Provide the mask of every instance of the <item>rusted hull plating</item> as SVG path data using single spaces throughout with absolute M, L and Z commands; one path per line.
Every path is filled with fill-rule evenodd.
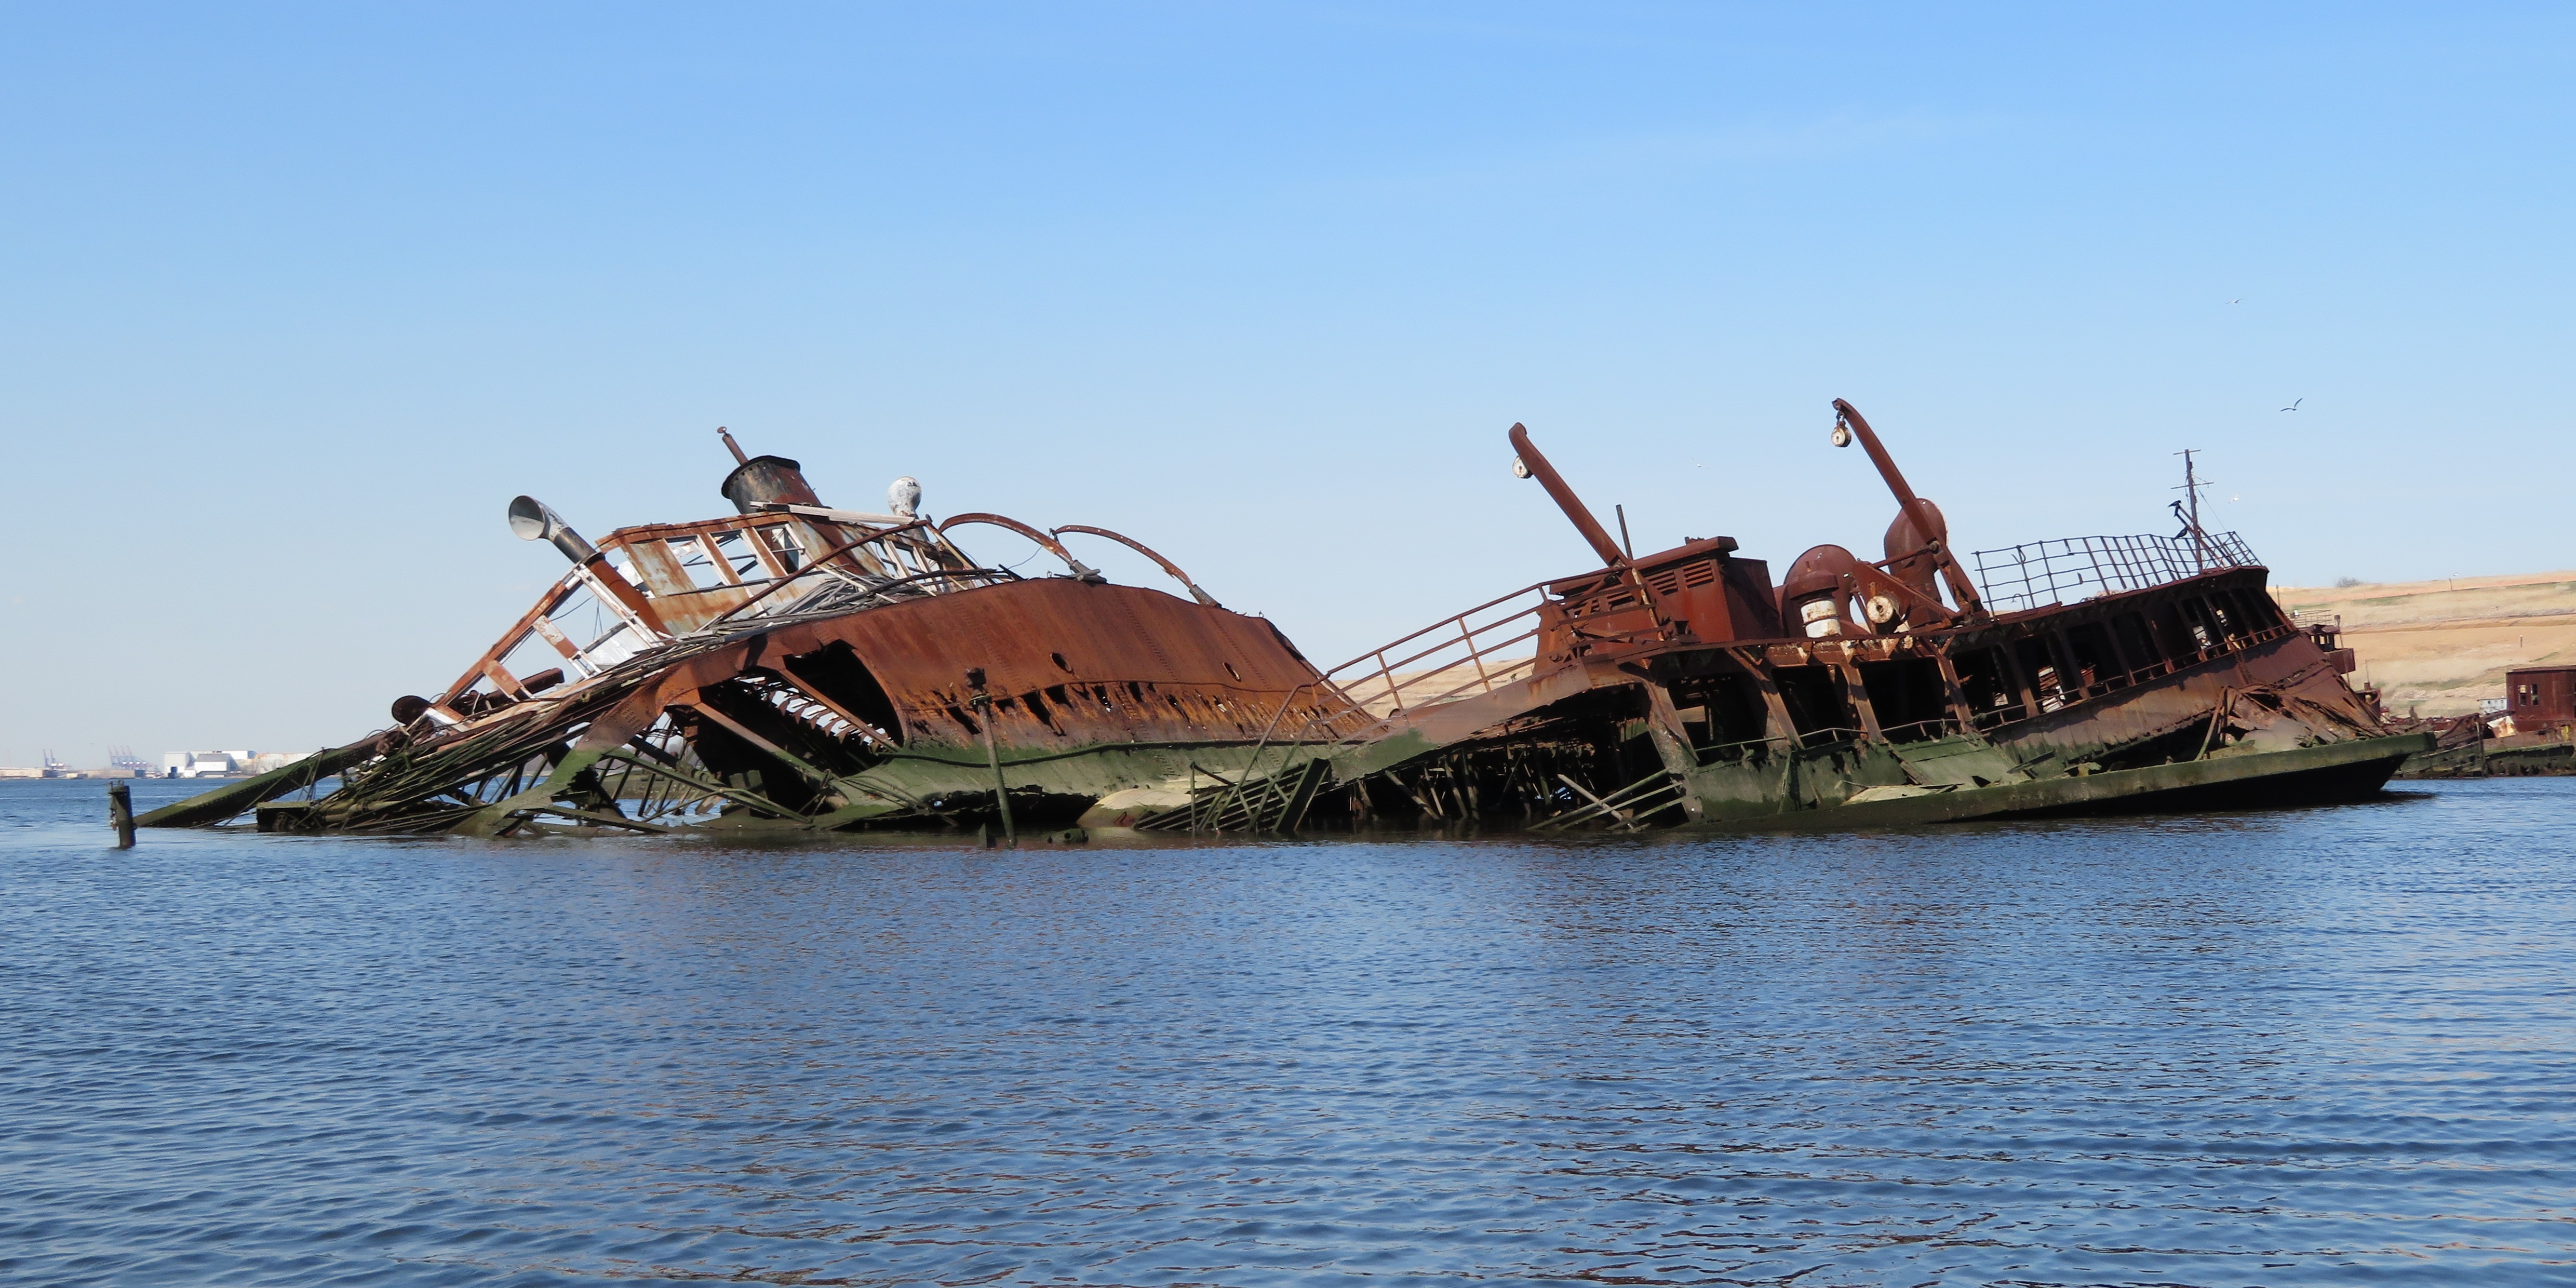
M 814 828 L 995 823 L 1070 824 L 1106 798 L 1139 813 L 1191 799 L 1284 720 L 1335 738 L 1365 725 L 1363 714 L 1323 704 L 1319 673 L 1267 621 L 1227 611 L 1158 553 L 1104 528 L 1063 529 L 1129 544 L 1174 575 L 1192 598 L 1108 583 L 1048 533 L 993 515 L 961 515 L 940 526 L 908 513 L 860 514 L 821 507 L 792 460 L 745 458 L 723 489 L 743 513 L 729 519 L 622 529 L 596 548 L 528 497 L 512 505 L 513 528 L 560 548 L 575 568 L 442 694 L 396 702 L 397 727 L 264 779 L 232 785 L 142 819 L 152 827 L 219 823 L 253 809 L 268 830 L 504 834 L 565 828 L 652 832 L 699 826 Z M 1072 575 L 1028 579 L 977 565 L 943 530 L 961 524 L 999 524 L 1030 535 L 1067 565 Z
M 1347 816 L 1516 822 L 1541 828 L 1892 826 L 2022 814 L 2364 799 L 2429 738 L 2386 730 L 2375 706 L 2345 681 L 2354 659 L 2329 633 L 2294 626 L 2265 591 L 2266 572 L 2232 533 L 2073 539 L 1980 554 L 1985 591 L 1950 550 L 1941 512 L 1911 490 L 1860 414 L 1838 402 L 1836 443 L 1861 442 L 1899 504 L 1878 562 L 1829 545 L 1800 556 L 1775 592 L 1764 563 L 1739 557 L 1726 537 L 1632 558 L 1603 530 L 1517 426 L 1520 473 L 1538 480 L 1605 561 L 1605 569 L 1492 601 L 1327 673 L 1336 690 L 1377 719 L 1329 753 Z M 1214 805 L 1190 816 L 1193 826 L 1222 818 Z
M 753 633 L 548 701 L 541 698 L 458 739 L 403 747 L 352 773 L 344 790 L 311 805 L 272 806 L 261 825 L 282 830 L 497 831 L 548 818 L 599 827 L 703 821 L 710 806 L 729 822 L 838 827 L 868 822 L 985 821 L 993 811 L 995 759 L 1026 823 L 1070 823 L 1099 798 L 1142 784 L 1189 783 L 1195 762 L 1237 760 L 1271 715 L 1315 674 L 1265 622 L 1144 589 L 1053 579 L 1012 583 Z M 985 703 L 965 681 L 967 659 L 983 662 Z
M 1632 558 L 1515 425 L 1519 472 L 1541 483 L 1604 563 L 1480 605 L 1329 671 L 1318 671 L 1268 622 L 1227 611 L 1162 555 L 1102 528 L 1037 529 L 994 514 L 919 519 L 900 480 L 888 515 L 824 508 L 791 460 L 746 457 L 722 488 L 737 517 L 621 530 L 595 549 L 533 499 L 512 504 L 513 528 L 562 549 L 574 570 L 444 693 L 396 703 L 397 727 L 297 766 L 144 817 L 144 825 L 197 825 L 257 810 L 264 829 L 490 833 L 691 827 L 1114 826 L 1193 831 L 1283 831 L 1305 824 L 1478 823 L 1570 828 L 1903 826 L 2003 815 L 2363 798 L 2431 738 L 2393 735 L 2344 679 L 2354 664 L 2329 634 L 2294 626 L 2265 592 L 2266 573 L 2231 534 L 2076 539 L 1981 553 L 1974 578 L 1951 550 L 1942 512 L 1912 491 L 1865 420 L 1839 402 L 1835 442 L 1861 442 L 1898 503 L 1879 561 L 1826 545 L 1794 559 L 1781 583 L 1724 536 Z M 1035 541 L 1069 572 L 1032 580 L 976 564 L 945 532 L 961 524 L 1003 526 Z M 1059 541 L 1067 533 L 1107 537 L 1145 552 L 1191 596 L 1110 584 Z
M 2234 569 L 2081 604 L 1950 629 L 1884 637 L 1751 641 L 1717 648 L 1671 640 L 1593 651 L 1502 685 L 1390 716 L 1340 756 L 1335 769 L 1362 785 L 1353 809 L 1556 825 L 1872 826 L 2021 814 L 2263 801 L 2284 804 L 2367 797 L 2428 738 L 2388 735 L 2344 682 L 2347 656 L 2283 621 L 2262 619 L 2261 569 Z M 2231 625 L 2204 638 L 2190 626 L 2222 614 Z M 2321 764 L 2311 751 L 2332 747 L 2360 757 Z

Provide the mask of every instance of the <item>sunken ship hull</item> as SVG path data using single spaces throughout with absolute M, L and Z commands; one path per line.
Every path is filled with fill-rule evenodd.
M 1371 788 L 1365 808 L 1449 819 L 1517 817 L 1541 828 L 1682 825 L 1721 830 L 1832 829 L 1913 825 L 1998 817 L 2291 806 L 2367 800 L 2428 737 L 2387 734 L 2343 680 L 2349 656 L 2308 630 L 2261 617 L 2263 569 L 2240 567 L 2064 607 L 2010 614 L 1976 627 L 1860 638 L 1757 639 L 1715 644 L 1687 636 L 1596 644 L 1539 673 L 1392 714 L 1336 767 Z M 2220 625 L 2202 644 L 2195 620 Z
M 887 825 L 1064 827 L 1101 804 L 1143 812 L 1178 804 L 1261 741 L 1266 725 L 1294 714 L 1300 726 L 1352 733 L 1365 718 L 1317 705 L 1320 675 L 1268 621 L 1226 610 L 1160 554 L 1106 529 L 1070 526 L 1048 532 L 988 513 L 929 519 L 824 508 L 791 459 L 745 459 L 721 489 L 740 513 L 718 520 L 620 529 L 594 547 L 529 497 L 513 503 L 513 527 L 562 549 L 573 569 L 442 693 L 395 702 L 395 728 L 142 817 L 141 826 L 208 826 L 254 812 L 264 831 L 507 834 L 599 829 L 647 832 L 706 826 L 816 830 Z M 976 564 L 948 534 L 961 525 L 995 525 L 1027 536 L 1066 565 L 1067 575 L 1030 578 Z M 1163 566 L 1190 596 L 1109 583 L 1062 544 L 1075 532 L 1125 543 Z
M 1603 560 L 1603 570 L 1531 587 L 1455 616 L 1327 673 L 1336 695 L 1369 711 L 1376 723 L 1324 753 L 1350 815 L 1631 830 L 1659 824 L 1735 830 L 1903 826 L 2007 816 L 2300 805 L 2369 799 L 2429 737 L 2387 730 L 2375 702 L 2345 681 L 2356 665 L 2329 630 L 2296 626 L 2266 592 L 2267 572 L 2235 536 L 2189 526 L 2175 537 L 2074 538 L 1979 553 L 1975 579 L 1951 551 L 1941 512 L 1914 494 L 1860 413 L 1837 402 L 1836 443 L 1862 442 L 1899 506 L 1877 562 L 1828 545 L 1800 555 L 1779 585 L 1727 537 L 1634 557 L 1616 544 L 1516 425 L 1520 472 L 1539 481 Z M 1214 804 L 1191 822 L 1226 821 Z
M 1268 621 L 1229 612 L 1161 555 L 1103 528 L 1038 529 L 995 515 L 856 514 L 821 506 L 792 460 L 746 458 L 723 485 L 738 514 L 713 521 L 622 529 L 594 548 L 533 499 L 513 503 L 514 528 L 561 548 L 574 568 L 444 692 L 395 704 L 396 728 L 137 820 L 164 827 L 219 823 L 253 810 L 267 830 L 520 834 L 574 830 L 1128 827 L 1148 831 L 1279 833 L 1305 826 L 1480 825 L 1559 830 L 1858 828 L 2094 812 L 2302 805 L 2368 799 L 2431 736 L 2388 731 L 2330 631 L 2294 625 L 2265 591 L 2267 572 L 2232 533 L 2073 539 L 1978 553 L 1974 577 L 1953 552 L 1940 510 L 1913 493 L 1864 419 L 1837 402 L 1836 443 L 1862 442 L 1898 504 L 1878 561 L 1829 545 L 1799 555 L 1779 581 L 1724 536 L 1638 557 L 1616 544 L 1517 425 L 1518 474 L 1539 481 L 1603 563 L 1484 603 L 1326 671 L 1313 666 Z M 973 562 L 946 534 L 969 523 L 1018 531 L 1065 564 L 1066 575 L 1027 579 Z M 1154 559 L 1190 596 L 1110 584 L 1061 544 L 1066 533 L 1119 541 Z
M 2414 723 L 2436 737 L 2436 747 L 2403 765 L 2397 776 L 2404 779 L 2431 779 L 2576 775 L 2576 666 L 2536 666 L 2510 669 L 2505 676 L 2507 697 L 2482 704 L 2479 713 Z

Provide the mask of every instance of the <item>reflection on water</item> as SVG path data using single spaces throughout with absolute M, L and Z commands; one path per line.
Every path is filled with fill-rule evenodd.
M 1266 1284 L 1336 1278 L 1839 1284 L 2573 1282 L 2576 905 L 2558 819 L 2576 799 L 2576 780 L 2441 784 L 2366 807 L 2233 816 L 1959 827 L 1918 835 L 1533 842 L 1517 838 L 981 852 L 957 844 L 370 841 L 152 832 L 129 854 L 103 848 L 99 783 L 0 783 L 0 1281 L 40 1283 L 554 1283 L 596 1279 L 826 1283 Z M 189 785 L 143 784 L 147 808 Z

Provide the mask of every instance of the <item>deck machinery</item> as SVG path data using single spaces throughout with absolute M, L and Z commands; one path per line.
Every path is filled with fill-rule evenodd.
M 2267 572 L 2233 533 L 2074 538 L 1977 553 L 1975 577 L 1953 551 L 1941 510 L 1914 492 L 1863 415 L 1837 400 L 1833 442 L 1862 446 L 1897 503 L 1877 561 L 1828 545 L 1800 554 L 1774 588 L 1767 566 L 1719 536 L 1632 558 L 1515 425 L 1516 472 L 1539 482 L 1603 561 L 1600 570 L 1549 581 L 1472 609 L 1327 674 L 1338 695 L 1367 707 L 1377 721 L 1329 752 L 1332 781 L 1359 784 L 1350 807 L 1460 817 L 1517 815 L 1535 826 L 1860 827 L 2062 812 L 2302 803 L 2366 798 L 2426 739 L 2386 733 L 2374 707 L 2344 681 L 2355 661 L 2328 630 L 2295 627 L 2265 590 Z
M 513 530 L 561 550 L 572 568 L 446 690 L 395 702 L 393 728 L 139 819 L 146 826 L 213 825 L 254 811 L 265 830 L 500 833 L 696 828 L 1103 827 L 1220 832 L 1423 821 L 1568 829 L 1858 827 L 2064 811 L 2312 802 L 2366 797 L 2428 738 L 2390 735 L 2344 679 L 2353 661 L 2331 636 L 2292 625 L 2264 591 L 2266 573 L 2232 534 L 2074 539 L 1977 554 L 1984 589 L 1952 551 L 1941 511 L 1913 493 L 1865 419 L 1838 401 L 1835 442 L 1862 444 L 1898 503 L 1878 561 L 1827 545 L 1799 556 L 1779 583 L 1724 536 L 1632 558 L 1515 425 L 1516 472 L 1544 487 L 1603 563 L 1481 604 L 1329 671 L 1316 668 L 1268 621 L 1228 611 L 1161 554 L 1105 528 L 1039 528 L 994 514 L 921 517 L 901 479 L 884 514 L 825 507 L 791 459 L 743 454 L 720 488 L 735 515 L 619 529 L 595 547 L 531 497 L 512 502 Z M 977 563 L 949 534 L 964 525 L 1000 526 L 1035 541 L 1066 571 L 1036 578 Z M 1189 596 L 1110 583 L 1063 544 L 1068 534 L 1124 543 L 1160 565 Z

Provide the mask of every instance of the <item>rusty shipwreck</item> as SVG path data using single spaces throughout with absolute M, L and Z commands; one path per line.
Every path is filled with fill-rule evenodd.
M 1517 425 L 1515 473 L 1539 483 L 1602 561 L 1473 607 L 1337 667 L 1316 668 L 1268 621 L 1227 611 L 1161 554 L 1101 527 L 1040 528 L 996 515 L 917 516 L 901 479 L 884 514 L 825 507 L 791 459 L 743 456 L 719 489 L 737 513 L 708 521 L 620 528 L 594 546 L 529 497 L 512 503 L 513 529 L 561 549 L 572 569 L 445 690 L 395 703 L 395 728 L 143 817 L 145 826 L 211 825 L 254 811 L 266 830 L 500 834 L 579 830 L 1129 827 L 1206 833 L 1433 822 L 1567 829 L 1871 827 L 2054 813 L 2335 802 L 2370 797 L 2428 736 L 2390 733 L 2345 679 L 2353 662 L 2329 632 L 2293 625 L 2265 590 L 2268 574 L 2233 533 L 2063 539 L 1957 556 L 1939 509 L 1915 494 L 1861 414 L 1837 401 L 1834 441 L 1862 444 L 1897 506 L 1876 561 L 1830 545 L 1802 553 L 1779 580 L 1725 536 L 1635 556 L 1613 539 Z M 977 563 L 949 534 L 967 525 L 998 525 L 1038 543 L 1065 571 L 1036 578 Z M 1121 542 L 1152 558 L 1187 594 L 1109 583 L 1063 544 L 1067 534 Z

